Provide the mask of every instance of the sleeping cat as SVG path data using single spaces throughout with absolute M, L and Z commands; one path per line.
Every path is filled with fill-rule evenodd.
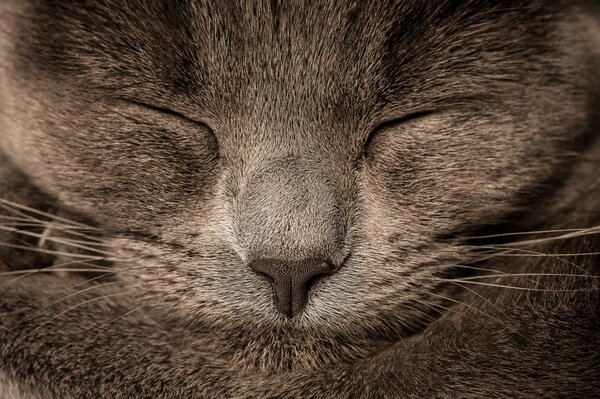
M 0 398 L 217 398 L 600 397 L 600 302 L 599 298 L 600 168 L 600 15 L 596 1 L 444 1 L 259 1 L 77 0 L 3 0 L 0 5 L 0 315 Z

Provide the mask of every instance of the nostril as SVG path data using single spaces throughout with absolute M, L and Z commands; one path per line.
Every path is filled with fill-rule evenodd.
M 335 269 L 333 263 L 327 260 L 315 258 L 298 261 L 285 261 L 273 259 L 259 259 L 255 260 L 249 264 L 250 269 L 260 274 L 266 275 L 271 279 L 274 292 L 276 308 L 281 313 L 290 318 L 300 314 L 306 305 L 307 298 L 309 289 L 319 277 L 332 273 Z
M 332 262 L 319 259 L 310 259 L 298 261 L 284 261 L 273 259 L 258 259 L 249 264 L 250 269 L 258 273 L 266 275 L 275 280 L 282 278 L 288 278 L 294 280 L 298 283 L 304 284 L 320 275 L 330 274 L 336 269 Z

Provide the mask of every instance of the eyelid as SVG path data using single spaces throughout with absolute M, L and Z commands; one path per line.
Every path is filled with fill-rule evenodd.
M 437 110 L 426 109 L 428 110 L 421 110 L 413 112 L 408 113 L 399 117 L 391 119 L 388 121 L 384 122 L 378 126 L 375 130 L 381 130 L 387 127 L 395 125 L 401 124 L 428 116 L 438 112 Z
M 392 126 L 399 125 L 415 120 L 426 117 L 438 112 L 438 110 L 428 109 L 408 113 L 402 116 L 395 118 L 389 120 L 380 124 L 369 133 L 363 144 L 363 154 L 369 148 L 372 141 L 379 133 Z
M 113 109 L 114 112 L 141 125 L 146 125 L 148 129 L 155 133 L 168 133 L 164 136 L 169 140 L 177 140 L 172 143 L 192 143 L 195 137 L 203 137 L 207 145 L 202 147 L 208 150 L 218 159 L 221 155 L 219 140 L 211 127 L 207 124 L 201 121 L 189 117 L 181 113 L 165 107 L 159 106 L 142 101 L 122 97 L 116 98 L 112 98 L 120 103 L 122 107 L 129 107 L 130 111 L 125 110 Z M 148 110 L 152 111 L 156 114 L 168 115 L 175 118 L 184 124 L 178 125 L 174 128 L 172 124 L 162 124 L 166 118 L 161 118 L 157 115 L 148 115 Z M 202 131 L 203 133 L 196 136 L 189 136 L 191 128 L 196 133 Z M 147 111 L 142 112 L 143 108 Z
M 120 100 L 124 101 L 129 104 L 141 107 L 155 111 L 164 114 L 169 115 L 189 121 L 189 122 L 201 125 L 210 129 L 210 127 L 204 122 L 190 117 L 180 112 L 175 111 L 172 109 L 157 105 L 141 101 L 128 98 L 120 98 Z

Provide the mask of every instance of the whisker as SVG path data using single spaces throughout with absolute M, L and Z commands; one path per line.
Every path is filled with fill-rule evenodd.
M 12 221 L 10 222 L 2 222 L 1 225 L 6 227 L 23 228 L 27 227 L 30 228 L 44 228 L 45 226 L 39 223 L 25 222 Z
M 12 334 L 15 334 L 15 332 L 7 327 L 6 327 L 1 324 L 0 325 L 0 329 L 1 329 L 8 332 Z
M 499 249 L 504 250 L 504 252 L 500 252 L 496 254 L 497 256 L 520 257 L 554 257 L 558 259 L 558 257 L 568 257 L 587 256 L 600 255 L 600 252 L 592 252 L 570 253 L 545 253 L 522 249 L 523 248 L 517 248 L 494 246 L 482 246 L 482 248 Z M 516 254 L 515 253 L 511 253 L 512 251 L 525 252 Z
M 511 242 L 510 244 L 497 244 L 497 246 L 506 246 L 510 245 L 515 246 L 528 246 L 540 244 L 561 240 L 565 240 L 579 237 L 588 235 L 599 234 L 600 232 L 600 226 L 595 226 L 587 229 L 583 229 L 565 233 L 557 236 L 542 238 L 536 238 L 527 240 Z
M 494 317 L 480 309 L 472 305 L 468 304 L 456 299 L 451 298 L 441 295 L 428 292 L 429 295 L 435 296 L 440 298 L 446 300 L 453 302 L 466 307 L 472 310 L 489 318 L 494 321 L 499 323 L 507 328 L 507 330 L 510 330 L 509 326 L 505 322 L 498 318 Z M 465 317 L 467 316 L 461 313 L 461 317 Z
M 484 301 L 489 305 L 493 307 L 502 314 L 505 318 L 509 318 L 504 311 L 503 311 L 496 305 L 488 299 L 486 298 L 482 295 L 473 290 L 468 287 L 464 286 L 458 282 L 452 281 L 451 283 L 456 285 L 469 292 L 475 295 Z
M 448 279 L 448 281 L 463 281 L 483 279 L 488 278 L 511 277 L 561 277 L 584 278 L 600 278 L 600 276 L 576 274 L 550 273 L 508 273 L 504 274 L 488 275 L 483 275 L 463 277 Z
M 66 287 L 66 288 L 46 297 L 44 299 L 40 299 L 40 301 L 44 300 L 48 300 L 51 298 L 82 285 L 91 283 L 91 282 L 119 273 L 119 271 L 114 270 L 116 271 L 107 272 L 98 276 L 91 278 L 85 280 L 76 284 Z
M 23 319 L 23 321 L 29 320 L 34 317 L 41 312 L 65 300 L 74 296 L 96 289 L 112 285 L 119 284 L 118 282 L 106 282 L 108 283 L 97 284 L 74 292 L 61 298 L 50 303 L 38 309 L 29 316 Z
M 84 264 L 85 260 L 72 260 L 74 261 L 70 261 L 57 264 L 47 267 L 34 268 L 26 269 L 13 270 L 5 272 L 0 273 L 0 276 L 10 275 L 14 274 L 25 273 L 30 271 L 45 270 L 52 270 L 57 267 L 62 267 L 74 264 Z M 100 258 L 98 259 L 102 259 L 104 258 Z
M 466 265 L 459 264 L 453 266 L 456 267 L 482 272 L 487 272 L 499 274 L 499 275 L 504 277 L 514 275 L 514 273 L 509 273 L 501 270 L 479 267 L 478 266 Z M 521 277 L 522 280 L 527 281 L 534 283 L 536 283 L 536 281 L 532 279 L 528 278 L 525 278 Z
M 37 220 L 32 218 L 26 217 L 28 218 L 6 215 L 1 215 L 0 213 L 0 220 L 7 220 L 19 222 L 29 222 L 33 223 L 44 224 L 40 221 L 35 221 Z
M 52 220 L 56 220 L 60 221 L 69 225 L 73 225 L 90 229 L 96 229 L 91 226 L 78 222 L 71 220 L 55 215 L 33 208 L 1 198 L 0 199 L 0 204 L 4 204 L 4 205 L 22 210 L 38 215 L 46 217 Z
M 99 236 L 103 234 L 100 230 L 94 230 L 92 233 L 95 235 L 85 234 L 85 231 L 89 230 L 82 228 L 77 229 L 69 228 L 62 228 L 58 224 L 59 228 L 56 228 L 57 225 L 53 223 L 53 228 L 63 233 L 68 234 L 72 236 L 79 237 L 83 239 L 88 242 L 88 245 L 101 245 L 99 244 L 106 245 L 105 240 Z M 94 241 L 97 242 L 93 244 L 89 241 Z
M 43 244 L 43 241 L 49 241 L 70 246 L 76 248 L 83 249 L 92 252 L 104 255 L 112 255 L 112 253 L 88 246 L 75 243 L 67 239 L 62 239 L 58 238 L 45 234 L 41 234 L 29 231 L 1 226 L 0 225 L 0 230 L 11 232 L 19 234 L 40 239 L 39 244 L 40 248 Z
M 567 259 L 564 259 L 560 256 L 567 256 L 564 254 L 557 254 L 555 253 L 549 254 L 536 251 L 523 249 L 524 248 L 510 248 L 507 250 L 512 251 L 523 252 L 532 256 L 546 256 L 552 259 L 554 259 L 571 266 L 578 270 L 582 271 L 583 273 L 590 274 L 589 272 L 579 265 Z M 499 256 L 509 256 L 506 252 L 499 253 L 498 252 Z M 490 246 L 491 249 L 495 248 L 495 246 Z
M 40 273 L 57 272 L 61 271 L 74 272 L 76 271 L 76 269 L 71 267 L 63 269 L 65 266 L 74 265 L 89 265 L 93 267 L 89 269 L 90 270 L 81 268 L 77 270 L 81 270 L 81 272 L 94 272 L 98 269 L 102 270 L 105 269 L 111 270 L 113 269 L 103 266 L 90 264 L 83 261 L 72 261 L 68 262 L 65 262 L 48 267 L 44 268 L 11 271 L 0 273 L 0 277 L 3 276 L 16 275 L 19 276 L 2 284 L 0 284 L 0 288 L 9 284 L 13 284 L 21 279 L 25 278 L 34 274 Z
M 434 296 L 444 300 L 447 300 L 464 306 L 488 317 L 496 321 L 501 322 L 501 321 L 494 318 L 483 311 L 471 305 L 465 303 L 459 300 L 445 296 L 439 294 L 435 294 L 431 292 L 427 292 L 428 295 Z
M 127 316 L 128 315 L 133 313 L 145 307 L 149 306 L 149 304 L 142 304 L 132 309 L 109 321 L 104 323 L 97 328 L 101 329 L 106 327 L 114 322 Z
M 41 223 L 46 222 L 32 216 L 13 208 L 9 207 L 6 205 L 0 202 L 0 208 L 19 216 L 24 220 L 37 222 Z
M 20 226 L 35 227 L 45 227 L 51 224 L 57 229 L 60 230 L 67 229 L 80 230 L 84 231 L 89 229 L 81 227 L 65 225 L 55 221 L 46 221 L 34 218 L 25 218 L 13 216 L 0 215 L 0 220 L 4 220 Z M 7 225 L 7 222 L 2 222 L 2 224 Z
M 559 229 L 545 230 L 523 231 L 513 232 L 484 235 L 472 236 L 464 236 L 459 239 L 464 240 L 473 240 L 495 238 L 507 237 L 527 235 L 542 234 L 568 233 L 582 231 L 596 228 L 600 228 L 600 226 L 589 228 L 581 228 Z
M 412 301 L 413 301 L 429 308 L 437 313 L 442 316 L 444 316 L 444 313 L 430 304 L 421 300 L 413 298 Z M 437 318 L 424 311 L 425 310 L 413 307 L 412 306 L 411 311 L 416 311 L 420 314 L 432 320 L 430 321 L 434 321 L 438 320 Z M 405 325 L 405 323 L 402 324 Z
M 87 231 L 92 231 L 97 234 L 101 231 L 99 229 L 89 226 L 84 225 L 80 226 L 75 226 L 70 224 L 64 225 L 59 223 L 55 220 L 51 221 L 40 220 L 30 215 L 8 207 L 0 202 L 0 207 L 19 215 L 23 216 L 22 218 L 18 218 L 4 215 L 0 215 L 0 218 L 12 218 L 12 220 L 20 220 L 26 222 L 33 223 L 35 228 L 38 224 L 41 228 L 43 225 L 46 229 L 51 223 L 54 228 L 68 234 L 84 238 L 89 241 L 103 242 L 102 239 L 79 232 L 74 230 Z
M 549 289 L 533 288 L 513 286 L 500 284 L 480 282 L 478 281 L 467 280 L 441 279 L 437 279 L 440 281 L 454 282 L 458 282 L 462 284 L 468 284 L 501 288 L 512 289 L 517 290 L 537 292 L 587 292 L 596 291 L 600 290 L 600 288 L 591 288 L 569 289 Z
M 478 271 L 493 272 L 495 273 L 510 274 L 496 269 L 485 268 L 471 265 L 455 264 L 457 265 L 453 265 L 453 267 L 463 268 Z
M 71 253 L 62 251 L 57 251 L 39 248 L 30 246 L 14 244 L 0 242 L 0 246 L 18 249 L 28 250 L 29 251 L 51 255 L 57 255 L 57 256 L 74 258 L 90 260 L 100 260 L 122 262 L 129 262 L 133 259 L 125 259 L 113 257 L 105 257 L 95 256 L 80 254 Z
M 510 251 L 517 252 L 521 252 L 520 256 L 526 256 L 526 255 L 543 257 L 547 257 L 561 262 L 573 267 L 578 270 L 582 271 L 584 273 L 589 274 L 589 272 L 579 265 L 567 259 L 562 258 L 561 256 L 568 256 L 568 254 L 552 253 L 550 254 L 537 251 L 529 250 L 522 248 L 507 248 L 509 249 L 499 248 L 503 250 L 500 252 L 490 252 L 490 255 L 484 258 L 479 258 L 478 261 L 481 261 L 485 259 L 490 259 L 503 256 L 505 257 L 516 256 L 520 254 L 511 254 Z M 494 250 L 498 247 L 492 246 L 486 247 Z M 584 255 L 582 252 L 578 255 Z
M 104 295 L 99 297 L 89 299 L 72 306 L 61 312 L 52 317 L 35 328 L 29 332 L 19 339 L 15 346 L 17 346 L 26 338 L 58 318 L 66 314 L 71 311 L 80 307 L 87 304 L 101 300 L 107 299 L 120 296 L 130 295 L 134 293 L 140 291 L 130 291 L 124 292 Z
M 441 315 L 442 317 L 447 315 L 439 309 L 437 308 L 445 309 L 443 310 L 447 311 L 459 314 L 461 313 L 455 309 L 450 308 L 444 306 L 440 304 L 435 304 L 413 298 L 412 300 L 418 303 L 431 309 Z M 432 320 L 432 321 L 439 320 L 429 315 L 426 312 L 422 311 L 422 313 L 429 316 Z M 453 319 L 451 323 L 456 329 L 456 325 Z M 467 317 L 469 316 L 464 316 Z
M 4 272 L 0 273 L 0 277 L 8 276 L 13 275 L 17 275 L 39 273 L 69 272 L 75 272 L 82 273 L 87 272 L 91 273 L 96 272 L 106 272 L 106 269 L 84 268 L 58 268 L 54 269 L 46 268 L 39 269 L 35 269 L 19 270 Z
M 64 240 L 70 244 L 72 243 L 77 244 L 81 244 L 86 246 L 97 247 L 102 247 L 109 248 L 113 247 L 113 245 L 103 242 L 93 242 L 75 239 L 72 239 L 68 237 L 51 235 L 50 238 L 53 239 L 59 238 L 58 239 Z

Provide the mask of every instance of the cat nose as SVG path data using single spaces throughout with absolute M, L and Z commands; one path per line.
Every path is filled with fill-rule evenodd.
M 332 273 L 336 269 L 332 262 L 322 259 L 307 259 L 299 261 L 283 261 L 271 259 L 258 259 L 251 262 L 249 266 L 251 270 L 267 276 L 271 279 L 274 292 L 276 306 L 277 310 L 288 318 L 292 318 L 301 313 L 306 305 L 309 289 L 318 277 Z

